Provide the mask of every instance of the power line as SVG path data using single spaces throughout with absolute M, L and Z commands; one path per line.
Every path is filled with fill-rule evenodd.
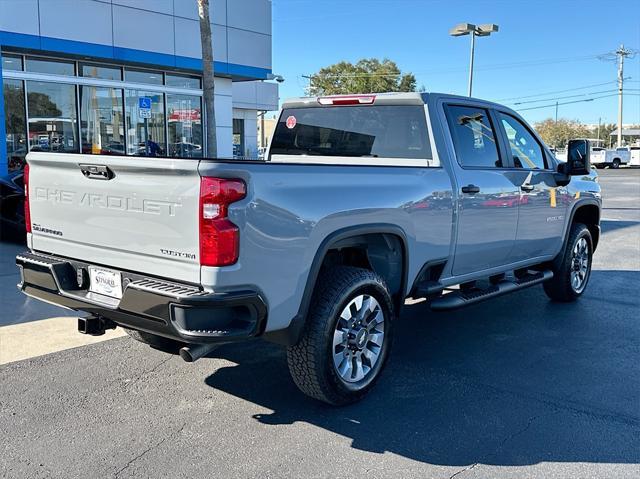
M 516 111 L 524 111 L 540 109 L 549 108 L 554 108 L 558 106 L 587 102 L 591 102 L 600 99 L 614 97 L 618 95 L 615 92 L 614 94 L 604 95 L 602 96 L 585 99 L 559 103 L 554 103 L 546 105 L 519 109 Z M 640 96 L 640 94 L 629 94 L 628 96 Z
M 616 83 L 616 80 L 611 80 L 609 81 L 592 84 L 579 87 L 575 87 L 567 89 L 551 91 L 547 91 L 543 93 L 533 94 L 523 96 L 504 98 L 496 100 L 496 101 L 500 102 L 512 100 L 517 100 L 521 99 L 534 98 L 539 96 L 543 96 L 571 92 L 578 90 L 588 89 L 594 87 L 607 85 L 612 83 Z M 627 77 L 628 80 L 633 77 Z
M 547 98 L 535 100 L 531 100 L 513 103 L 513 105 L 521 105 L 526 104 L 543 102 L 554 101 L 565 99 L 572 98 L 582 97 L 590 95 L 595 95 L 605 93 L 612 93 L 618 91 L 614 89 L 612 90 L 606 90 L 593 92 L 589 92 L 573 95 L 564 96 L 552 98 Z
M 618 92 L 617 88 L 612 90 L 604 90 L 584 93 L 573 95 L 562 96 L 558 97 L 548 98 L 518 102 L 513 103 L 513 105 L 521 105 L 526 104 L 543 102 L 552 101 L 556 101 L 564 99 L 582 97 L 590 95 L 596 95 L 605 93 L 609 93 Z M 626 91 L 640 91 L 640 88 L 627 88 Z

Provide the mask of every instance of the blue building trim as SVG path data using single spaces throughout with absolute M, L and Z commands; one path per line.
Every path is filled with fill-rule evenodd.
M 8 160 L 7 156 L 6 133 L 4 102 L 4 86 L 2 78 L 2 54 L 0 50 L 0 175 L 6 175 L 8 172 Z
M 173 55 L 127 48 L 41 36 L 9 32 L 0 30 L 0 47 L 11 47 L 29 50 L 42 51 L 76 56 L 91 57 L 97 60 L 104 59 L 116 62 L 126 62 L 146 64 L 161 68 L 174 68 L 196 70 L 202 71 L 202 60 L 198 58 Z M 213 63 L 215 73 L 231 77 L 235 79 L 252 80 L 265 80 L 272 71 L 268 69 L 217 61 Z

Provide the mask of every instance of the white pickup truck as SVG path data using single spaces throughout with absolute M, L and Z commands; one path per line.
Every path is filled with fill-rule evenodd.
M 620 166 L 629 164 L 631 159 L 631 154 L 628 148 L 624 147 L 615 149 L 607 149 L 599 147 L 594 147 L 591 151 L 590 161 L 592 165 L 601 170 L 607 166 L 617 170 Z

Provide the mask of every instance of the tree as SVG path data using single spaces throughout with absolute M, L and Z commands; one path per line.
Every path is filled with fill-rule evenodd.
M 613 123 L 609 124 L 604 124 L 600 125 L 599 133 L 598 131 L 598 127 L 595 128 L 592 138 L 599 138 L 604 141 L 604 146 L 608 147 L 612 145 L 612 137 L 609 135 L 617 129 L 617 125 Z
M 3 92 L 5 104 L 5 111 L 6 131 L 11 133 L 20 132 L 25 130 L 24 95 L 24 89 L 11 84 L 12 85 L 6 84 L 3 87 Z
M 216 116 L 215 115 L 215 84 L 213 64 L 214 59 L 213 54 L 213 44 L 209 8 L 209 0 L 197 0 L 200 26 L 200 33 L 202 49 L 203 73 L 203 96 L 206 118 L 205 124 L 206 132 L 206 156 L 211 157 L 217 157 L 217 152 Z
M 547 145 L 557 148 L 564 148 L 570 139 L 579 138 L 588 138 L 592 136 L 592 131 L 580 122 L 571 120 L 561 119 L 556 121 L 550 118 L 535 124 L 535 128 Z
M 29 115 L 32 118 L 38 118 L 51 117 L 56 118 L 61 116 L 62 112 L 58 107 L 51 99 L 48 95 L 42 93 L 30 92 L 28 95 L 27 99 Z M 24 106 L 20 106 L 20 111 L 24 110 Z M 23 98 L 22 94 L 19 95 Z
M 416 91 L 416 78 L 412 73 L 402 74 L 396 63 L 386 58 L 381 61 L 374 58 L 360 60 L 355 64 L 348 62 L 342 62 L 322 68 L 318 73 L 312 75 L 310 85 L 310 94 L 314 96 L 342 94 L 355 94 L 378 93 L 398 91 L 403 92 L 411 92 Z

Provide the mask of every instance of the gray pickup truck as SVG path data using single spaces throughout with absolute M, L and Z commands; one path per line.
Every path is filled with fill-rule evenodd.
M 573 301 L 583 294 L 589 280 L 592 258 L 600 236 L 601 196 L 597 176 L 589 164 L 589 143 L 572 141 L 567 163 L 560 163 L 518 113 L 491 102 L 448 95 L 408 93 L 295 99 L 285 103 L 264 161 L 128 157 L 33 153 L 28 156 L 26 210 L 29 251 L 16 257 L 21 274 L 20 289 L 27 295 L 89 314 L 79 319 L 79 331 L 94 335 L 119 325 L 137 339 L 158 348 L 178 347 L 183 358 L 193 362 L 219 344 L 259 337 L 286 346 L 289 368 L 296 385 L 308 395 L 336 406 L 357 401 L 373 387 L 389 356 L 396 321 L 407 298 L 427 298 L 433 311 L 451 310 L 541 283 L 552 300 Z

